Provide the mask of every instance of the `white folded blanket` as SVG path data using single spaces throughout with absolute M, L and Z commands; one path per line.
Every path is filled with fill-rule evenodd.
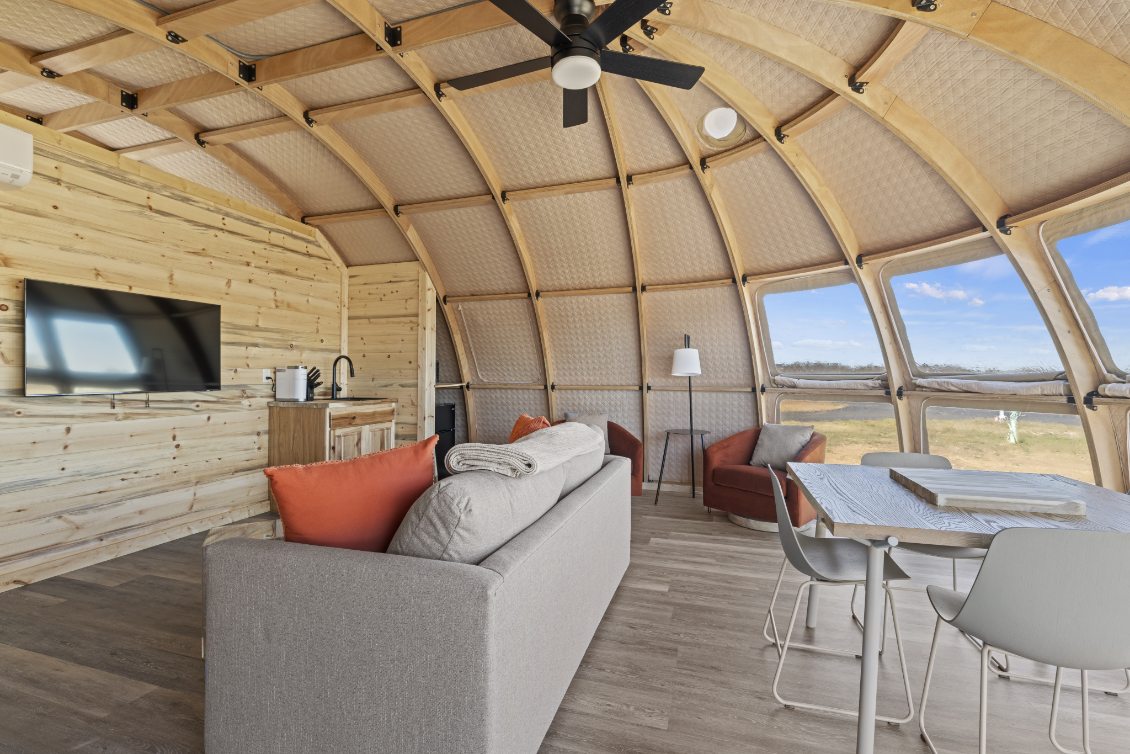
M 555 467 L 576 456 L 604 449 L 604 437 L 599 431 L 587 425 L 575 422 L 565 422 L 530 434 L 510 444 L 465 443 L 452 448 L 445 457 L 446 468 L 453 473 L 480 470 L 485 470 L 515 478 L 529 476 Z

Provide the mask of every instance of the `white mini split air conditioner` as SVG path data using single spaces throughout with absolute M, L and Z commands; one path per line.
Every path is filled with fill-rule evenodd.
M 11 127 L 0 125 L 0 189 L 22 188 L 30 183 L 33 173 L 33 138 L 31 134 Z

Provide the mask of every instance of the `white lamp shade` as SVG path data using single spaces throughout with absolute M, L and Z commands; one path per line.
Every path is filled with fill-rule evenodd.
M 693 348 L 681 348 L 674 351 L 673 365 L 671 375 L 679 377 L 689 377 L 702 375 L 698 350 Z

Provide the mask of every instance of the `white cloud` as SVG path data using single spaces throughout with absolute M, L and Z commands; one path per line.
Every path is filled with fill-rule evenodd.
M 947 288 L 941 285 L 925 282 L 907 282 L 903 286 L 912 293 L 939 300 L 950 300 L 966 302 L 971 306 L 979 307 L 985 304 L 983 299 L 961 288 Z
M 853 340 L 810 339 L 804 339 L 793 342 L 793 346 L 821 349 L 858 348 L 864 346 L 861 342 Z
M 1086 297 L 1088 301 L 1100 301 L 1107 302 L 1130 301 L 1130 286 L 1108 286 L 1095 291 L 1087 292 Z
M 1083 244 L 1086 247 L 1091 247 L 1102 243 L 1111 240 L 1123 238 L 1130 238 L 1130 222 L 1125 222 L 1097 230 L 1088 235 Z

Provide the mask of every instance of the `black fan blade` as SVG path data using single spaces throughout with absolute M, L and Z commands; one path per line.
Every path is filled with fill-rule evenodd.
M 603 71 L 614 74 L 685 89 L 693 88 L 704 72 L 704 68 L 667 60 L 617 52 L 610 50 L 601 50 L 601 67 Z
M 494 69 L 449 80 L 447 84 L 454 88 L 461 90 L 470 89 L 550 67 L 552 58 L 547 56 L 501 67 Z
M 564 47 L 571 45 L 571 40 L 535 8 L 525 0 L 490 0 L 493 4 L 547 44 L 554 47 Z
M 563 89 L 563 126 L 566 128 L 586 123 L 588 119 L 588 89 Z
M 657 8 L 664 0 L 616 0 L 587 28 L 581 33 L 580 37 L 592 43 L 598 48 L 602 48 L 618 37 L 630 27 L 636 24 Z

